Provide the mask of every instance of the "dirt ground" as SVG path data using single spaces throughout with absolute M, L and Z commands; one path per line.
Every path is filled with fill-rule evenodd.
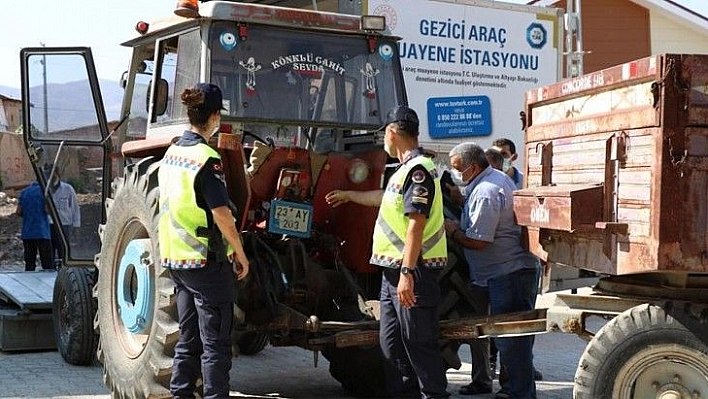
M 20 236 L 21 230 L 22 220 L 19 216 L 15 214 L 18 192 L 14 190 L 0 191 L 0 258 L 2 264 L 9 263 L 23 263 L 23 248 Z
M 7 269 L 13 269 L 24 264 L 23 247 L 21 236 L 22 218 L 15 214 L 19 190 L 11 190 L 0 191 L 0 270 Z M 77 232 L 76 242 L 80 246 L 91 247 L 91 251 L 98 246 L 97 228 L 101 218 L 100 194 L 82 194 L 77 194 L 81 210 L 82 226 Z

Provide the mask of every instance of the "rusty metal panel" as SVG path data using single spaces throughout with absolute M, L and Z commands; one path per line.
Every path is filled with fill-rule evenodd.
M 688 55 L 680 57 L 680 63 L 679 82 L 684 88 L 688 89 L 687 102 L 686 108 L 688 112 L 686 124 L 690 126 L 704 126 L 708 125 L 708 58 L 701 56 Z
M 660 70 L 661 62 L 661 56 L 653 56 L 591 73 L 575 78 L 566 80 L 532 90 L 528 91 L 526 95 L 526 103 L 529 104 L 555 99 L 565 96 L 570 97 L 579 93 L 590 93 L 594 91 L 600 91 L 616 85 L 627 85 L 631 84 L 633 80 L 642 80 L 649 76 L 656 76 Z
M 603 186 L 543 186 L 514 191 L 514 207 L 517 221 L 520 225 L 566 231 L 573 231 L 579 229 L 592 229 L 597 221 L 602 220 L 602 208 Z
M 573 232 L 566 223 L 529 223 L 540 228 L 534 235 L 535 242 L 528 245 L 548 258 L 549 262 L 589 269 L 608 274 L 624 274 L 661 271 L 708 272 L 708 55 L 668 55 L 647 58 L 527 92 L 526 166 L 527 188 L 544 188 L 551 185 L 582 187 L 589 184 L 604 183 L 604 194 L 597 204 L 605 209 L 594 229 Z M 560 200 L 556 212 L 564 222 L 573 219 L 572 203 Z M 531 198 L 527 198 L 526 213 L 532 209 Z M 530 222 L 520 215 L 522 224 Z

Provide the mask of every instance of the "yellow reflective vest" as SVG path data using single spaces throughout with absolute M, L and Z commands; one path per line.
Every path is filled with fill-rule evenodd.
M 196 194 L 194 188 L 195 178 L 209 158 L 220 158 L 219 154 L 206 144 L 200 143 L 193 146 L 183 146 L 173 145 L 169 147 L 162 161 L 158 174 L 160 197 L 159 229 L 158 234 L 161 262 L 164 267 L 174 269 L 191 269 L 204 267 L 206 263 L 209 243 L 209 238 L 197 233 L 197 228 L 202 227 L 205 231 L 208 226 L 206 211 L 197 205 Z M 232 255 L 232 249 L 228 247 L 228 255 Z
M 385 190 L 374 230 L 371 264 L 392 268 L 401 268 L 409 219 L 404 212 L 404 186 L 405 180 L 412 168 L 418 165 L 423 165 L 434 179 L 435 193 L 429 216 L 424 229 L 420 258 L 422 265 L 432 269 L 441 269 L 447 264 L 447 246 L 443 220 L 443 203 L 439 177 L 435 165 L 429 157 L 419 155 L 402 164 L 399 168 L 390 178 Z

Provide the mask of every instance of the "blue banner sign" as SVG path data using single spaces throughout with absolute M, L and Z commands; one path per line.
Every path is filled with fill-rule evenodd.
M 442 138 L 476 136 L 486 136 L 492 134 L 491 104 L 488 96 L 468 96 L 466 97 L 436 97 L 427 99 L 428 131 L 431 138 Z

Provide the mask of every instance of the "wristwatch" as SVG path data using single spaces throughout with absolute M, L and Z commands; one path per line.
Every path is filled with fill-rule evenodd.
M 407 275 L 411 273 L 412 271 L 412 269 L 406 266 L 401 266 L 400 270 L 400 274 L 405 275 Z

